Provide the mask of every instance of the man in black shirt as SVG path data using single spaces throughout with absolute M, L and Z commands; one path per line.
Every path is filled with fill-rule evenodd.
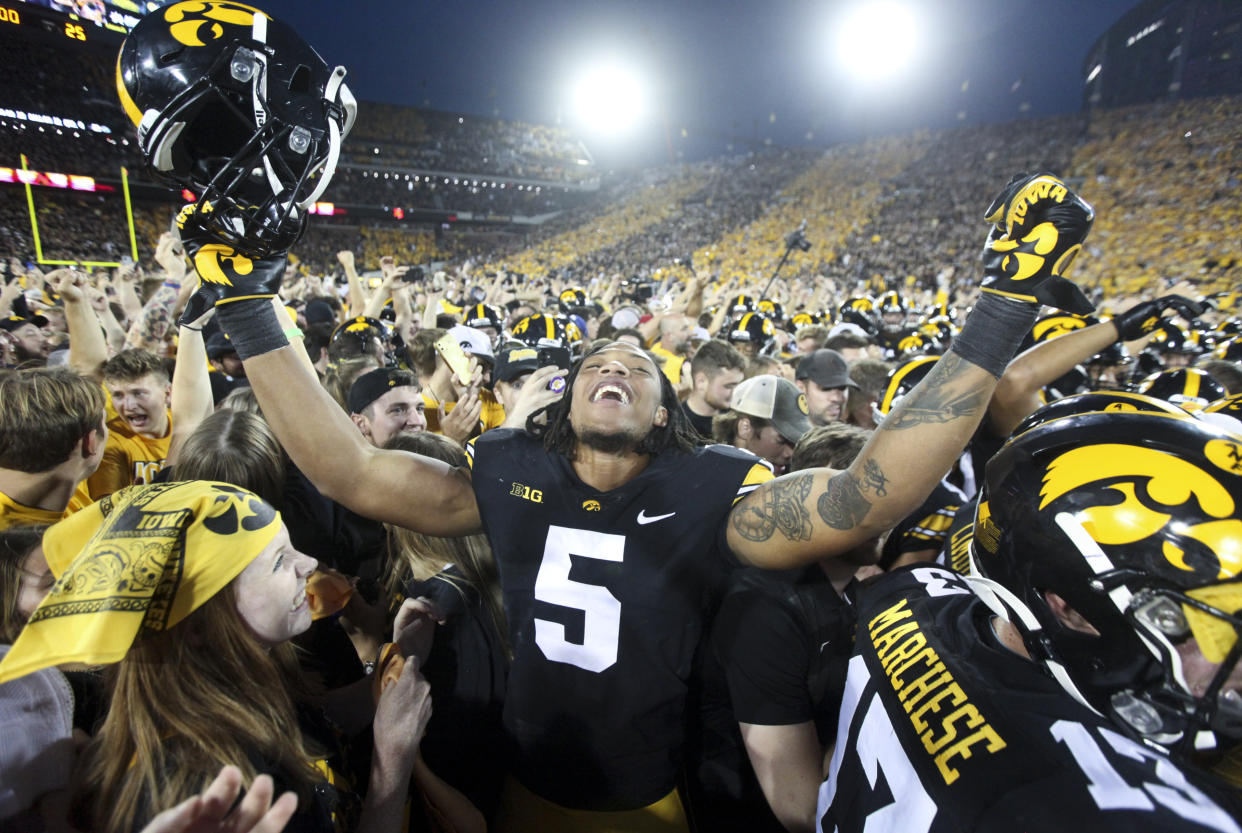
M 719 340 L 712 340 L 703 345 L 695 354 L 690 362 L 692 389 L 682 406 L 686 416 L 698 434 L 706 441 L 712 438 L 712 420 L 714 416 L 728 409 L 734 388 L 742 381 L 746 362 L 739 352 L 731 345 Z

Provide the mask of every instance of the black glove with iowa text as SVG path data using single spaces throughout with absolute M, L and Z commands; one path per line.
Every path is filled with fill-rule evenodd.
M 1094 209 L 1049 172 L 1030 175 L 1020 175 L 1011 180 L 988 208 L 985 220 L 994 225 L 981 255 L 985 274 L 981 291 L 1032 303 L 1043 304 L 1080 315 L 1092 312 L 1095 308 L 1078 287 L 1064 277 L 1080 250 L 1094 220 Z

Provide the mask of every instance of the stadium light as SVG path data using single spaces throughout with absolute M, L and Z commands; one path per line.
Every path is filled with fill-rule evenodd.
M 638 125 L 645 113 L 646 107 L 646 95 L 643 83 L 636 73 L 619 64 L 611 63 L 596 66 L 586 71 L 574 85 L 571 96 L 574 111 L 582 126 L 590 131 L 613 136 L 627 132 Z
M 835 57 L 839 65 L 855 79 L 872 83 L 883 83 L 902 75 L 914 64 L 921 48 L 920 23 L 912 8 L 908 4 L 894 0 L 869 0 L 849 7 L 837 21 L 833 40 Z

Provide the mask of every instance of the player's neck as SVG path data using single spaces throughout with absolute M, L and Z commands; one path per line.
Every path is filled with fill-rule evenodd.
M 1003 646 L 1025 658 L 1030 660 L 1030 655 L 1019 631 L 1009 622 L 997 616 L 993 616 L 990 621 L 994 635 Z
M 635 477 L 645 469 L 650 460 L 650 456 L 631 451 L 613 453 L 605 452 L 579 443 L 572 464 L 575 473 L 584 483 L 599 491 L 610 491 L 623 485 Z

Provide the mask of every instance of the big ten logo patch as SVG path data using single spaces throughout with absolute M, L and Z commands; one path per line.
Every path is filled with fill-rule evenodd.
M 537 503 L 543 503 L 543 492 L 525 485 L 514 482 L 511 488 L 510 495 L 515 496 Z

